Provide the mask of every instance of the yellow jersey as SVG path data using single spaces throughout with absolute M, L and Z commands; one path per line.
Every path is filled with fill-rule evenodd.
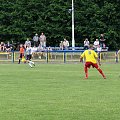
M 81 57 L 85 59 L 86 62 L 98 63 L 97 62 L 96 58 L 98 58 L 98 56 L 96 52 L 94 50 L 88 49 L 89 50 L 85 50 L 81 55 Z

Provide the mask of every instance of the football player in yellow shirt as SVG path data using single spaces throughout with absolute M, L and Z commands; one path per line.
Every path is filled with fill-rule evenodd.
M 85 65 L 84 67 L 85 75 L 85 79 L 88 79 L 88 67 L 89 69 L 92 65 L 93 69 L 95 67 L 103 77 L 105 80 L 106 78 L 106 77 L 103 72 L 99 67 L 100 64 L 101 66 L 100 61 L 97 54 L 93 49 L 93 45 L 90 45 L 88 50 L 86 50 L 81 54 L 80 58 L 80 62 L 82 62 L 84 57 L 85 61 Z M 98 61 L 99 65 L 97 63 Z

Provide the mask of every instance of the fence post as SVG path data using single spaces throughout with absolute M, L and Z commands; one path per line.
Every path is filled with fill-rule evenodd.
M 64 51 L 64 63 L 66 63 L 66 51 Z
M 47 51 L 47 64 L 48 62 L 48 49 Z
M 115 54 L 115 60 L 117 64 L 119 60 L 119 55 L 117 50 Z
M 12 52 L 12 63 L 14 63 L 14 49 Z

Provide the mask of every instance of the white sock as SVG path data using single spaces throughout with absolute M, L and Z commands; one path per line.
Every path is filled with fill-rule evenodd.
M 35 62 L 29 61 L 29 63 L 34 64 L 34 63 Z
M 32 65 L 29 61 L 29 66 L 32 67 Z

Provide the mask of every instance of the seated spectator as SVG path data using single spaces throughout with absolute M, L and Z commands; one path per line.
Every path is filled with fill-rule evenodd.
M 3 42 L 1 42 L 0 47 L 0 51 L 5 51 L 5 43 Z
M 99 44 L 99 40 L 97 38 L 94 42 L 94 48 L 96 49 L 97 48 Z
M 34 47 L 32 47 L 31 51 L 32 49 L 31 53 L 32 51 L 32 56 L 33 58 L 37 55 L 37 51 L 38 49 L 35 45 Z
M 10 45 L 9 41 L 8 41 L 5 47 L 6 52 L 10 52 L 12 48 L 12 45 Z
M 38 48 L 37 46 L 37 51 L 39 53 L 37 53 L 40 60 L 44 55 L 45 57 L 44 48 L 39 44 Z
M 44 51 L 44 49 L 41 45 L 40 43 L 38 47 L 37 48 L 38 53 L 39 52 Z
M 69 46 L 69 44 L 68 40 L 64 39 L 63 44 L 63 48 L 64 50 L 68 50 Z
M 89 48 L 90 41 L 89 43 L 88 39 L 87 37 L 84 41 L 84 48 L 85 50 Z

